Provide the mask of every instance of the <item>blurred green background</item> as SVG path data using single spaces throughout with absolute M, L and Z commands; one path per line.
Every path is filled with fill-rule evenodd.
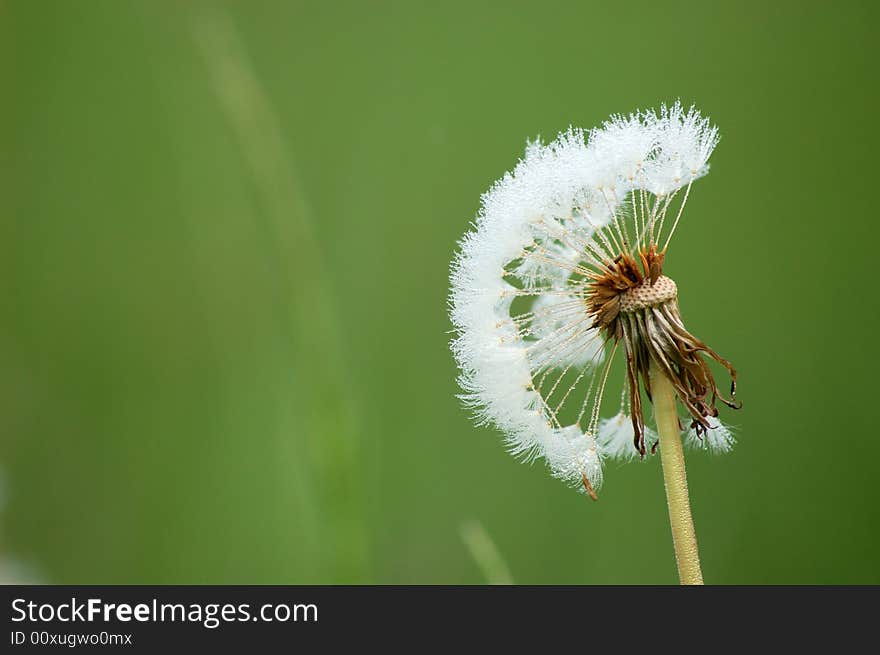
M 696 102 L 722 129 L 711 175 L 695 186 L 666 270 L 678 282 L 687 326 L 737 365 L 744 410 L 726 417 L 740 428 L 740 444 L 730 456 L 691 455 L 688 473 L 706 580 L 713 583 L 880 583 L 880 498 L 875 424 L 878 306 L 875 247 L 880 228 L 870 189 L 877 148 L 877 3 L 535 2 L 13 2 L 0 0 L 0 222 L 0 403 L 3 575 L 63 583 L 481 583 L 485 579 L 461 535 L 469 521 L 488 533 L 518 583 L 674 583 L 676 576 L 658 461 L 610 467 L 597 504 L 550 478 L 541 465 L 525 466 L 506 455 L 494 430 L 475 428 L 457 401 L 446 304 L 449 261 L 485 190 L 520 156 L 526 139 L 667 101 Z

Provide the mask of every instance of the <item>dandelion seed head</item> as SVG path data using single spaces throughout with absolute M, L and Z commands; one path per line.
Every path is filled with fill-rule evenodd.
M 710 448 L 721 450 L 733 441 L 720 432 L 708 437 L 710 420 L 716 418 L 715 398 L 720 395 L 703 356 L 718 360 L 734 375 L 732 367 L 685 329 L 677 308 L 677 284 L 661 274 L 669 242 L 680 219 L 693 182 L 708 171 L 708 160 L 718 140 L 718 130 L 693 107 L 687 110 L 677 103 L 654 110 L 614 116 L 593 131 L 570 128 L 550 143 L 528 142 L 523 158 L 484 194 L 473 229 L 462 238 L 451 271 L 450 315 L 456 332 L 451 347 L 461 371 L 462 400 L 478 421 L 501 429 L 510 452 L 527 460 L 543 458 L 554 475 L 591 493 L 601 485 L 603 457 L 628 458 L 646 454 L 645 441 L 657 439 L 644 424 L 640 387 L 647 385 L 647 364 L 662 361 L 683 406 L 696 425 L 694 438 L 702 437 Z M 625 354 L 625 405 L 615 417 L 602 421 L 600 412 L 609 374 L 618 350 Z

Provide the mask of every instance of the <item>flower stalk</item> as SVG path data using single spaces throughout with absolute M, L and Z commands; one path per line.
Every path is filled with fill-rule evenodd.
M 702 585 L 703 581 L 699 558 L 697 541 L 690 506 L 679 421 L 673 385 L 656 364 L 651 362 L 650 377 L 655 418 L 659 437 L 659 447 L 672 534 L 680 584 L 685 585 Z

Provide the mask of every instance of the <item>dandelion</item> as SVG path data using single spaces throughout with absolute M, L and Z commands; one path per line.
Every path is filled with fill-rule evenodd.
M 695 180 L 708 173 L 708 160 L 719 139 L 717 129 L 693 107 L 687 110 L 677 103 L 659 110 L 614 116 L 590 133 L 571 128 L 549 144 L 529 143 L 524 158 L 482 197 L 482 207 L 472 231 L 464 236 L 452 267 L 450 309 L 456 335 L 451 346 L 461 370 L 462 399 L 481 422 L 500 428 L 511 452 L 528 460 L 544 458 L 553 474 L 595 498 L 602 483 L 604 459 L 641 459 L 660 450 L 681 581 L 701 582 L 688 500 L 680 433 L 686 423 L 686 444 L 722 453 L 733 445 L 732 432 L 719 421 L 718 404 L 736 408 L 736 372 L 729 362 L 686 329 L 678 305 L 678 284 L 663 274 L 665 260 Z M 619 409 L 611 419 L 600 416 L 609 376 L 616 360 L 626 373 Z M 708 363 L 711 359 L 726 370 L 731 380 L 727 391 L 720 389 Z M 653 405 L 656 432 L 646 424 L 646 400 Z

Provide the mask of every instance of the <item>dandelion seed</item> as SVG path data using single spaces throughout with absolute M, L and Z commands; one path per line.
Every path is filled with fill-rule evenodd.
M 712 453 L 719 454 L 729 452 L 735 444 L 736 440 L 733 433 L 733 429 L 729 426 L 722 424 L 719 420 L 715 419 L 714 424 L 709 426 L 706 430 L 699 430 L 692 428 L 685 432 L 684 439 L 685 445 L 694 449 L 707 450 Z
M 719 139 L 717 129 L 694 108 L 686 110 L 678 102 L 668 108 L 613 117 L 590 133 L 571 128 L 549 144 L 529 143 L 524 158 L 485 194 L 474 230 L 464 236 L 452 267 L 450 311 L 456 334 L 451 346 L 461 370 L 462 398 L 482 422 L 499 427 L 512 453 L 528 458 L 544 458 L 553 474 L 592 495 L 601 486 L 603 458 L 643 458 L 656 448 L 659 436 L 646 424 L 642 393 L 650 400 L 659 375 L 672 386 L 688 429 L 686 442 L 716 452 L 729 451 L 734 439 L 718 419 L 718 403 L 737 408 L 734 366 L 686 329 L 678 307 L 678 284 L 662 273 L 672 238 L 677 230 L 694 182 L 708 172 L 708 160 Z M 613 418 L 601 419 L 600 412 L 615 354 L 626 374 L 620 411 Z M 719 387 L 707 361 L 712 359 L 730 374 L 729 394 Z

